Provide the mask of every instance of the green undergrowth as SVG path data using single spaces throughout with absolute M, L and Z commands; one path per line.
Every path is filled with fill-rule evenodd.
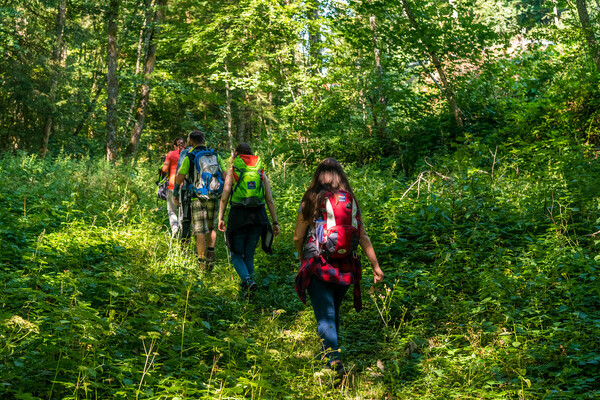
M 276 238 L 273 255 L 257 254 L 258 293 L 250 299 L 243 297 L 219 233 L 215 270 L 203 273 L 196 264 L 193 252 L 169 238 L 165 205 L 154 200 L 154 166 L 141 164 L 135 169 L 91 159 L 72 159 L 64 155 L 51 161 L 24 154 L 1 156 L 0 176 L 5 184 L 0 190 L 0 281 L 2 285 L 0 316 L 0 397 L 10 399 L 243 399 L 526 399 L 592 399 L 600 396 L 600 288 L 597 281 L 600 198 L 596 190 L 600 169 L 585 149 L 551 141 L 545 143 L 489 149 L 475 143 L 466 145 L 452 157 L 426 161 L 414 176 L 403 177 L 394 161 L 362 167 L 346 166 L 386 278 L 383 284 L 374 285 L 366 259 L 362 286 L 364 309 L 356 314 L 349 298 L 343 306 L 341 342 L 343 358 L 350 372 L 346 380 L 336 383 L 323 367 L 312 309 L 299 301 L 293 287 L 297 264 L 293 256 L 292 233 L 299 200 L 313 171 L 270 168 L 269 174 L 275 194 L 282 234 Z

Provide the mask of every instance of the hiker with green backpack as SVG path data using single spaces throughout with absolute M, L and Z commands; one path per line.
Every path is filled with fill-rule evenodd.
M 226 242 L 232 254 L 232 262 L 235 269 L 240 278 L 242 290 L 249 294 L 258 288 L 253 278 L 254 270 L 254 255 L 258 241 L 262 238 L 262 249 L 270 254 L 273 235 L 278 235 L 280 230 L 278 225 L 276 212 L 269 181 L 264 171 L 264 166 L 260 158 L 254 155 L 249 145 L 241 142 L 235 149 L 231 168 L 226 172 L 224 187 L 219 210 L 219 230 L 226 233 Z M 227 227 L 224 220 L 224 214 L 231 197 Z M 269 212 L 273 221 L 271 226 L 265 208 L 265 203 L 269 209 Z
M 182 183 L 187 182 L 186 190 L 191 194 L 191 216 L 192 234 L 196 236 L 196 248 L 198 261 L 203 269 L 210 270 L 215 259 L 214 245 L 216 241 L 216 234 L 219 200 L 223 190 L 223 173 L 221 167 L 221 161 L 216 151 L 206 146 L 203 131 L 195 130 L 188 135 L 188 143 L 194 148 L 185 156 L 176 176 L 174 193 L 177 205 L 179 205 L 179 193 Z

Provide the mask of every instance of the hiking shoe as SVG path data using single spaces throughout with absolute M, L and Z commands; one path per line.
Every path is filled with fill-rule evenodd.
M 206 255 L 206 261 L 209 263 L 213 263 L 215 260 L 215 251 L 213 250 L 207 250 Z
M 336 360 L 328 364 L 328 367 L 340 378 L 341 378 L 348 373 L 343 364 L 340 360 Z
M 344 385 L 347 380 L 347 376 L 348 372 L 345 368 L 341 361 L 337 360 L 332 362 L 328 362 L 318 375 L 322 379 L 325 386 L 331 388 L 338 388 L 343 385 Z
M 215 251 L 213 250 L 208 250 L 206 253 L 205 265 L 205 269 L 207 272 L 211 272 L 213 270 L 215 258 Z
M 257 290 L 258 289 L 258 285 L 251 279 L 253 278 L 248 278 L 246 282 L 246 285 L 248 292 L 253 292 Z

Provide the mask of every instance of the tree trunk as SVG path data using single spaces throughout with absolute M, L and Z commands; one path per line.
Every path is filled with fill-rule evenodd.
M 135 115 L 137 95 L 139 86 L 138 80 L 141 72 L 141 61 L 145 49 L 147 52 L 150 38 L 150 31 L 152 15 L 152 11 L 155 5 L 155 0 L 146 0 L 146 14 L 142 28 L 140 30 L 138 42 L 136 65 L 135 74 L 135 79 L 132 92 L 132 99 L 124 130 L 123 137 L 125 141 L 126 133 L 129 131 L 134 114 Z
M 310 73 L 313 75 L 318 72 L 321 64 L 320 60 L 321 56 L 321 35 L 319 29 L 319 0 L 312 0 L 308 12 L 308 22 L 309 20 L 308 29 L 309 51 L 309 61 Z
M 164 17 L 167 0 L 158 0 L 157 7 L 154 17 L 154 22 L 146 56 L 144 67 L 144 82 L 143 82 L 134 125 L 131 134 L 129 143 L 125 151 L 125 155 L 136 157 L 139 143 L 144 127 L 145 121 L 150 95 L 150 82 L 156 61 L 157 40 L 160 32 L 160 27 Z
M 387 97 L 385 93 L 384 84 L 385 80 L 383 68 L 381 62 L 379 41 L 377 36 L 376 27 L 376 21 L 375 16 L 370 16 L 370 26 L 372 34 L 373 50 L 377 74 L 379 81 L 377 84 L 378 99 L 373 103 L 374 122 L 378 135 L 383 136 L 387 126 Z
M 118 121 L 118 106 L 117 108 L 118 91 L 117 58 L 118 58 L 117 41 L 118 26 L 117 22 L 119 7 L 119 0 L 110 0 L 109 6 L 107 12 L 107 29 L 108 45 L 107 49 L 108 61 L 107 84 L 107 127 L 106 148 L 108 161 L 113 161 L 117 158 L 118 148 L 117 143 Z
M 239 105 L 238 114 L 237 139 L 237 143 L 246 142 L 246 109 L 245 104 L 244 105 L 243 103 Z
M 463 127 L 462 112 L 458 106 L 455 99 L 455 95 L 448 80 L 441 61 L 427 43 L 427 37 L 421 29 L 412 12 L 408 0 L 402 0 L 404 10 L 411 25 L 419 35 L 427 53 L 428 54 L 436 69 L 442 83 L 443 91 L 448 103 L 451 113 L 453 116 L 458 127 Z
M 102 85 L 98 85 L 94 80 L 93 88 L 94 96 L 92 100 L 88 106 L 81 119 L 74 131 L 73 136 L 78 136 L 83 128 L 85 123 L 89 120 L 91 114 L 94 109 L 102 91 L 103 87 Z
M 594 31 L 591 25 L 586 2 L 585 0 L 576 0 L 576 5 L 580 21 L 584 35 L 585 36 L 589 51 L 593 61 L 598 71 L 600 71 L 600 53 L 598 49 L 598 44 L 595 38 Z
M 226 100 L 226 109 L 227 125 L 227 129 L 229 141 L 230 151 L 232 155 L 235 149 L 234 144 L 233 133 L 232 129 L 233 119 L 232 117 L 231 96 L 229 81 L 228 77 L 225 82 Z M 227 66 L 225 66 L 225 71 L 228 72 Z
M 373 131 L 372 126 L 369 122 L 367 115 L 367 110 L 366 97 L 364 92 L 364 88 L 361 87 L 361 78 L 360 78 L 362 74 L 361 69 L 361 62 L 356 62 L 356 87 L 360 88 L 357 94 L 357 100 L 361 107 L 362 116 L 362 120 L 364 125 L 368 132 L 369 136 L 371 136 Z M 358 49 L 358 60 L 361 60 L 362 53 L 360 49 Z M 363 133 L 361 133 L 361 139 L 365 138 L 364 137 Z
M 56 94 L 59 76 L 59 69 L 61 65 L 63 53 L 63 47 L 64 31 L 66 19 L 66 11 L 67 7 L 66 0 L 60 0 L 57 12 L 56 37 L 56 41 L 51 64 L 53 69 L 50 86 L 49 99 L 49 103 L 50 109 L 44 125 L 44 134 L 43 143 L 41 149 L 41 154 L 44 155 L 48 152 L 48 148 L 49 140 L 54 122 L 54 116 L 56 109 Z
M 104 66 L 104 52 L 105 48 L 94 49 L 92 52 L 93 56 L 88 56 L 88 49 L 84 43 L 83 50 L 84 54 L 83 57 L 84 61 L 92 60 L 93 68 L 92 83 L 91 88 L 86 96 L 91 99 L 88 103 L 86 108 L 82 115 L 80 120 L 73 132 L 73 136 L 78 136 L 83 129 L 87 121 L 94 118 L 97 103 L 101 93 L 104 88 L 104 82 L 102 79 L 105 75 L 103 70 Z M 104 15 L 102 18 L 107 19 Z

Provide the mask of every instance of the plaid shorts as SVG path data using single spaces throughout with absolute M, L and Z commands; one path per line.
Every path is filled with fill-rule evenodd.
M 192 221 L 192 235 L 202 234 L 206 234 L 213 230 L 216 230 L 218 226 L 218 203 L 221 199 L 195 199 L 191 201 Z

